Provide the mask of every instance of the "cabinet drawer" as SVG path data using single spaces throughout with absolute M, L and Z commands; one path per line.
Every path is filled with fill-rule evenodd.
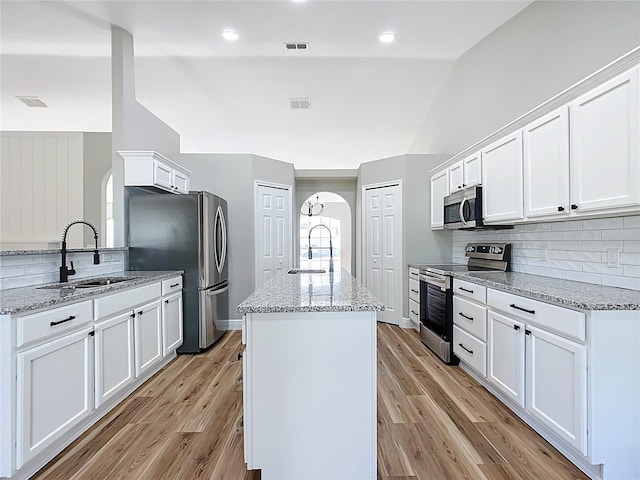
M 583 341 L 585 340 L 585 317 L 584 313 L 549 304 L 528 298 L 492 289 L 488 289 L 487 295 L 488 305 L 493 308 L 506 312 L 511 316 L 524 319 L 529 323 L 538 325 L 558 333 Z
M 114 294 L 99 298 L 94 301 L 94 315 L 96 320 L 108 317 L 116 313 L 130 309 L 134 307 L 151 301 L 161 296 L 161 284 L 159 282 L 152 284 L 127 290 Z
M 485 307 L 461 298 L 456 294 L 453 299 L 453 319 L 454 323 L 464 330 L 479 338 L 481 341 L 486 341 L 487 326 L 486 315 L 486 309 Z
M 414 267 L 409 267 L 409 278 L 412 279 L 419 281 L 419 269 L 418 269 Z
M 414 301 L 418 303 L 420 302 L 420 284 L 418 280 L 415 280 L 410 278 L 409 281 L 409 298 Z
M 166 280 L 162 281 L 162 296 L 163 296 L 182 290 L 182 276 L 176 277 Z
M 454 294 L 464 296 L 472 299 L 483 304 L 486 303 L 486 287 L 473 283 L 457 279 L 454 279 L 453 288 Z
M 453 328 L 454 352 L 458 357 L 462 361 L 476 370 L 484 377 L 486 377 L 486 344 L 454 325 Z
M 409 317 L 412 321 L 414 324 L 418 325 L 420 322 L 420 305 L 414 301 L 410 299 L 409 302 Z
M 66 333 L 92 322 L 92 300 L 82 302 L 69 305 L 48 310 L 38 313 L 17 318 L 16 346 L 20 347 L 26 344 L 56 336 L 61 333 Z

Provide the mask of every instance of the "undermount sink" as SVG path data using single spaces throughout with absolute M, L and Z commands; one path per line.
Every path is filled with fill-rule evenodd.
M 326 273 L 326 270 L 322 269 L 291 269 L 286 273 L 291 274 L 319 274 Z
M 60 283 L 38 287 L 40 289 L 61 289 L 84 288 L 94 288 L 136 279 L 138 277 L 103 277 L 101 278 L 96 278 L 67 283 Z

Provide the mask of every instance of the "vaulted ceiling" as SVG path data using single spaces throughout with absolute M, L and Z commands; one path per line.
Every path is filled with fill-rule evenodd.
M 532 1 L 320 1 L 1 1 L 0 6 L 1 130 L 111 131 L 110 24 L 115 24 L 133 33 L 136 59 L 136 94 L 139 101 L 179 133 L 183 152 L 252 153 L 294 163 L 297 168 L 357 168 L 361 162 L 406 153 L 455 61 L 471 47 L 529 5 Z M 15 96 L 39 96 L 49 108 L 28 108 Z M 291 109 L 289 98 L 310 98 L 311 109 Z M 284 42 L 310 43 L 308 51 L 286 51 Z M 381 32 L 395 31 L 397 41 L 384 45 L 377 38 Z M 237 42 L 223 40 L 221 31 L 231 28 L 240 33 Z

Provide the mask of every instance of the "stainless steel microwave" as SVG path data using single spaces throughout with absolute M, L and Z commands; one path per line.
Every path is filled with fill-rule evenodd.
M 444 227 L 447 229 L 467 229 L 483 227 L 482 206 L 482 186 L 475 186 L 454 193 L 445 197 L 444 202 Z

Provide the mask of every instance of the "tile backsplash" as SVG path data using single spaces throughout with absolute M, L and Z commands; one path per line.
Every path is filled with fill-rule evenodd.
M 640 290 L 640 215 L 633 216 L 517 225 L 511 230 L 453 231 L 452 258 L 454 262 L 466 263 L 464 248 L 468 242 L 504 242 L 512 244 L 512 271 Z M 609 253 L 618 259 L 618 266 L 610 267 L 606 264 Z
M 43 253 L 16 255 L 0 255 L 0 289 L 8 289 L 55 282 L 59 282 L 59 270 L 61 263 L 61 253 Z M 93 252 L 71 252 L 67 254 L 67 264 L 73 260 L 76 274 L 70 277 L 70 281 L 100 275 L 122 272 L 125 268 L 125 251 L 100 251 L 101 264 L 93 265 Z

